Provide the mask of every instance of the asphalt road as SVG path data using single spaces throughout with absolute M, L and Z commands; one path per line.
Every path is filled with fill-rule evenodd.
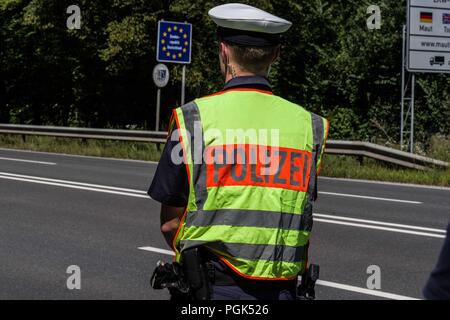
M 158 260 L 171 261 L 168 249 L 159 230 L 159 204 L 148 197 L 146 192 L 156 168 L 156 163 L 71 156 L 0 149 L 0 299 L 168 299 L 167 291 L 153 291 L 149 286 L 149 278 Z M 318 299 L 395 299 L 422 298 L 421 290 L 435 264 L 445 236 L 445 230 L 450 218 L 450 189 L 427 188 L 321 178 L 319 184 L 320 195 L 315 207 L 315 221 L 311 243 L 310 261 L 321 266 L 321 280 L 317 286 Z M 67 289 L 67 268 L 72 265 L 80 266 L 81 274 L 81 290 Z M 367 289 L 368 266 L 379 266 L 381 274 L 381 290 Z

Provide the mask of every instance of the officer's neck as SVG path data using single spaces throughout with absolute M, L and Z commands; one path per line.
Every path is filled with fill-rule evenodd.
M 238 77 L 251 76 L 258 76 L 267 77 L 267 73 L 265 72 L 261 73 L 256 73 L 243 70 L 235 63 L 234 62 L 230 62 L 225 68 L 225 83 L 226 83 L 233 79 Z

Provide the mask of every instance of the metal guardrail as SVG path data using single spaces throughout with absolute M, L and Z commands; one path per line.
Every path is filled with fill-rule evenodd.
M 0 134 L 38 135 L 43 136 L 92 139 L 117 140 L 128 141 L 143 142 L 166 143 L 167 132 L 160 132 L 136 130 L 99 129 L 68 127 L 46 126 L 24 125 L 0 124 Z
M 37 135 L 44 136 L 74 138 L 116 140 L 140 142 L 166 143 L 167 132 L 161 132 L 134 130 L 101 129 L 81 128 L 65 127 L 45 126 L 23 125 L 0 124 L 0 134 Z M 413 154 L 367 142 L 353 141 L 328 140 L 325 151 L 328 154 L 357 156 L 362 157 L 366 157 L 393 164 L 409 168 L 424 170 L 431 166 L 442 168 L 448 168 L 450 165 L 446 162 L 418 155 Z
M 375 144 L 367 142 L 353 141 L 347 141 L 329 140 L 327 143 L 325 152 L 329 154 L 359 156 L 366 157 L 401 166 L 414 169 L 425 170 L 429 167 L 434 166 L 444 169 L 450 167 L 449 163 L 431 158 L 422 156 Z

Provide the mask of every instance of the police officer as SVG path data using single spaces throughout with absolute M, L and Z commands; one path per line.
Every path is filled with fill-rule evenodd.
M 182 254 L 193 248 L 201 248 L 203 262 L 209 269 L 210 299 L 225 299 L 230 300 L 249 299 L 290 300 L 296 297 L 297 277 L 306 270 L 310 231 L 312 227 L 312 206 L 317 194 L 317 177 L 329 127 L 327 120 L 273 94 L 268 78 L 271 66 L 280 55 L 280 34 L 288 30 L 292 23 L 259 9 L 243 4 L 226 4 L 211 9 L 208 14 L 218 26 L 220 68 L 225 80 L 225 86 L 221 92 L 196 100 L 174 110 L 169 127 L 169 136 L 148 193 L 155 200 L 161 203 L 161 230 L 167 242 L 175 252 L 177 261 L 183 264 Z

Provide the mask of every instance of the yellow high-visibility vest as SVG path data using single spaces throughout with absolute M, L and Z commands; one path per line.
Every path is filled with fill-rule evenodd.
M 215 254 L 233 270 L 243 277 L 264 280 L 286 280 L 295 278 L 304 271 L 307 258 L 307 247 L 313 222 L 312 213 L 316 180 L 328 132 L 329 125 L 327 120 L 269 92 L 252 89 L 231 89 L 214 95 L 198 99 L 174 110 L 172 119 L 180 141 L 189 180 L 189 197 L 187 207 L 174 241 L 175 259 L 180 263 L 182 250 L 202 245 Z

